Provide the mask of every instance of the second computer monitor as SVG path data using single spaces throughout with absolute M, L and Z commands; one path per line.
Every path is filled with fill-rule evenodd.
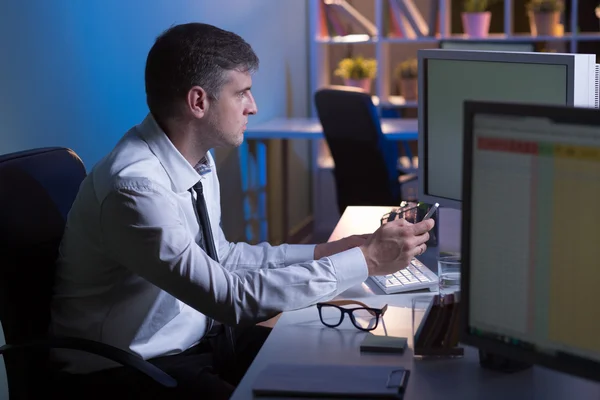
M 418 107 L 419 128 L 419 200 L 431 203 L 439 202 L 442 206 L 460 208 L 462 182 L 463 104 L 465 100 L 497 101 L 592 107 L 595 103 L 595 55 L 577 54 L 496 52 L 492 51 L 467 51 L 434 49 L 430 50 L 419 50 L 419 91 L 420 95 Z
M 462 271 L 461 282 L 462 342 L 479 348 L 485 352 L 524 362 L 540 364 L 576 375 L 600 381 L 600 313 L 596 300 L 600 277 L 597 227 L 600 222 L 600 209 L 596 206 L 600 201 L 600 113 L 595 110 L 567 107 L 476 102 L 466 102 L 465 107 L 464 176 L 462 220 Z M 597 389 L 593 397 L 575 394 L 574 398 L 599 398 Z

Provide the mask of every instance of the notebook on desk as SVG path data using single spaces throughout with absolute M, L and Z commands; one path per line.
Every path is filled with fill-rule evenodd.
M 271 364 L 261 371 L 253 386 L 253 392 L 255 396 L 317 397 L 334 397 L 380 399 L 402 399 L 409 378 L 409 371 L 400 367 L 392 366 L 346 365 L 311 365 Z

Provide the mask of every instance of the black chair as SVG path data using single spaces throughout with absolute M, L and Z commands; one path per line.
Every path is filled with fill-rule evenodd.
M 416 180 L 416 174 L 402 174 L 397 171 L 398 155 L 398 148 L 395 142 L 386 141 L 382 133 L 379 116 L 370 95 L 361 90 L 344 87 L 330 87 L 318 90 L 315 94 L 316 109 L 321 123 L 326 141 L 333 157 L 338 207 L 341 214 L 348 205 L 365 205 L 376 206 L 399 205 L 402 200 L 402 184 Z
M 0 354 L 4 357 L 7 373 L 10 399 L 52 398 L 50 391 L 61 374 L 52 368 L 48 358 L 49 348 L 64 348 L 80 350 L 99 355 L 138 370 L 163 386 L 173 387 L 177 384 L 171 377 L 153 365 L 130 353 L 105 344 L 79 338 L 49 337 L 50 304 L 58 249 L 65 225 L 66 217 L 86 173 L 82 161 L 73 151 L 63 148 L 42 148 L 0 156 L 0 319 L 7 344 L 0 347 Z

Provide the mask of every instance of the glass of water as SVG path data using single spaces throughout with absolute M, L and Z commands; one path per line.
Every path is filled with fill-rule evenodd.
M 461 272 L 461 259 L 460 255 L 446 255 L 438 257 L 438 268 L 439 286 L 440 294 L 449 294 L 460 290 Z

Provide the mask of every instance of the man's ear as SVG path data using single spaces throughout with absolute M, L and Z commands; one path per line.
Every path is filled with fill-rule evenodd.
M 191 113 L 197 118 L 202 118 L 205 114 L 209 107 L 209 97 L 205 90 L 198 86 L 193 86 L 188 92 L 187 99 L 187 106 Z

